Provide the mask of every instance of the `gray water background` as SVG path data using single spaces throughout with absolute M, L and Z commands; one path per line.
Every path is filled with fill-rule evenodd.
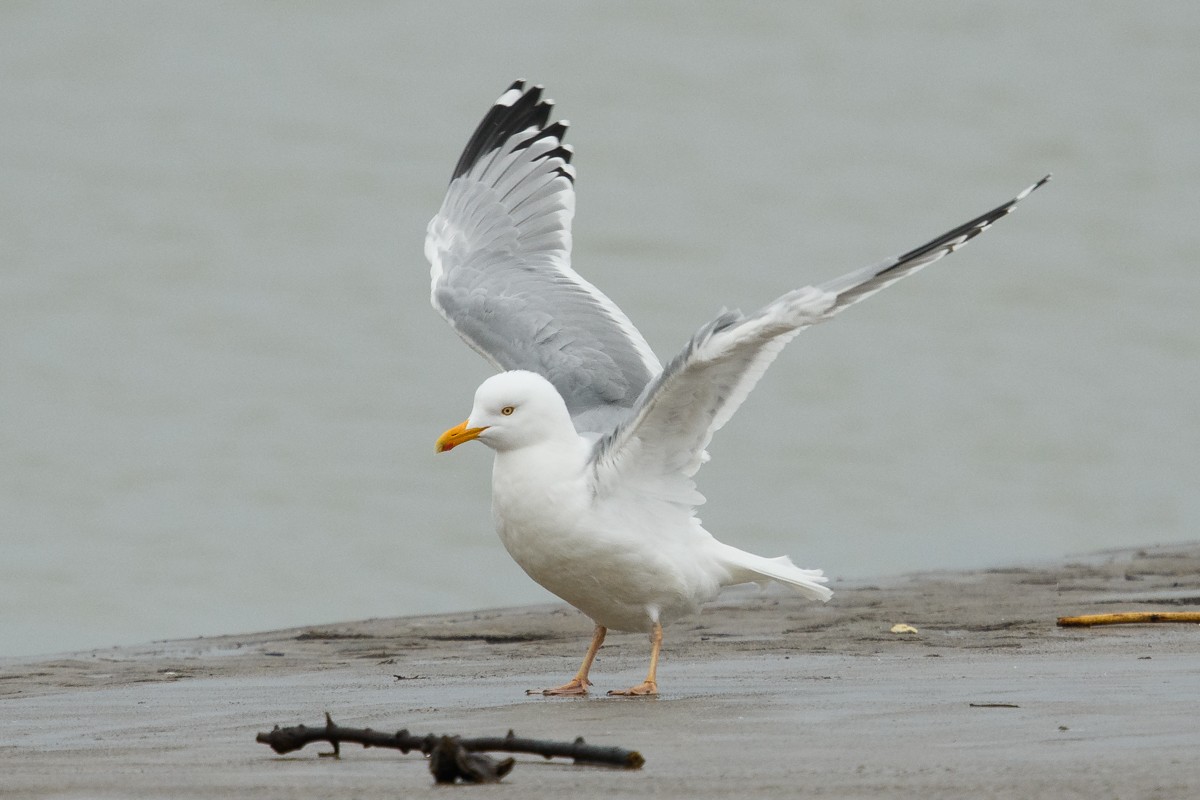
M 433 438 L 466 416 L 475 387 L 490 371 L 430 310 L 422 239 L 461 146 L 490 102 L 517 76 L 545 83 L 571 128 L 579 172 L 574 265 L 627 311 L 664 359 L 723 305 L 751 310 L 782 292 L 896 254 L 999 203 L 1050 170 L 1055 180 L 964 251 L 798 338 L 716 440 L 700 480 L 705 525 L 729 543 L 847 577 L 936 568 L 983 567 L 1198 536 L 1200 305 L 1200 7 L 1193 3 L 197 3 L 0 3 L 0 655 L 18 655 L 371 617 L 519 604 L 549 599 L 503 553 L 488 518 L 490 453 L 478 446 L 435 457 Z

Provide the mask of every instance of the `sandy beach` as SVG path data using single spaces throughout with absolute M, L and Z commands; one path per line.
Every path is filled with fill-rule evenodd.
M 395 797 L 436 790 L 421 756 L 346 746 L 340 760 L 319 757 L 323 744 L 280 758 L 254 738 L 274 725 L 319 724 L 327 710 L 341 725 L 471 736 L 517 734 L 633 748 L 647 759 L 640 771 L 621 771 L 520 757 L 514 771 L 489 796 L 817 797 L 1176 798 L 1200 797 L 1200 628 L 1190 623 L 1059 629 L 1060 615 L 1138 610 L 1189 610 L 1200 604 L 1200 544 L 1092 554 L 1065 563 L 968 572 L 936 572 L 833 585 L 837 595 L 823 608 L 778 590 L 730 592 L 700 616 L 668 628 L 657 699 L 607 698 L 603 691 L 636 683 L 644 672 L 648 646 L 641 635 L 613 635 L 593 668 L 594 694 L 586 699 L 527 697 L 523 690 L 558 684 L 573 673 L 587 643 L 590 623 L 568 607 L 546 606 L 362 622 L 0 661 L 0 797 Z M 910 624 L 917 633 L 891 633 L 895 624 Z

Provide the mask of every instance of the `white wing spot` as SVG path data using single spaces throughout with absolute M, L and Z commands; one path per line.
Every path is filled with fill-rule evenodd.
M 495 105 L 506 106 L 512 106 L 515 102 L 523 93 L 519 90 L 514 88 L 507 91 L 496 101 Z

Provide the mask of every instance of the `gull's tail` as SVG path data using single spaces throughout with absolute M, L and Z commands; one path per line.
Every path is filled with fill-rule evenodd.
M 796 567 L 788 557 L 766 558 L 717 542 L 719 546 L 718 557 L 723 566 L 730 571 L 730 579 L 726 585 L 754 582 L 776 581 L 786 585 L 812 599 L 826 602 L 833 596 L 833 591 L 823 585 L 829 580 L 820 569 L 803 569 Z

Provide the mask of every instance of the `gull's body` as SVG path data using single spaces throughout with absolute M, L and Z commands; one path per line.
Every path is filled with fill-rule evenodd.
M 725 585 L 765 579 L 764 573 L 745 571 L 744 565 L 759 558 L 724 545 L 702 528 L 692 509 L 700 499 L 687 482 L 678 482 L 678 498 L 662 491 L 671 488 L 667 481 L 636 482 L 617 491 L 599 491 L 592 443 L 576 432 L 560 396 L 547 381 L 533 373 L 517 371 L 497 375 L 482 388 L 471 416 L 471 426 L 497 415 L 488 412 L 496 403 L 514 407 L 513 415 L 537 413 L 546 437 L 511 449 L 498 445 L 493 474 L 493 514 L 497 532 L 511 556 L 535 580 L 606 628 L 624 631 L 651 631 L 655 624 L 695 612 L 703 602 L 713 599 Z M 827 599 L 831 593 L 820 583 L 820 571 L 802 571 L 779 564 L 778 572 L 795 572 L 794 578 L 816 599 Z M 772 570 L 769 559 L 762 559 L 761 569 Z M 477 439 L 496 444 L 485 432 Z M 493 434 L 502 421 L 492 422 Z
M 439 452 L 476 438 L 496 451 L 493 475 L 493 517 L 498 534 L 511 556 L 533 579 L 589 616 L 597 624 L 590 649 L 575 679 L 549 694 L 586 694 L 590 665 L 608 629 L 651 632 L 653 647 L 648 680 L 622 694 L 654 694 L 663 623 L 693 612 L 730 584 L 777 581 L 822 602 L 832 595 L 820 570 L 799 570 L 787 557 L 764 558 L 721 543 L 702 528 L 693 511 L 703 500 L 693 482 L 713 433 L 730 418 L 783 346 L 801 331 L 958 248 L 1007 213 L 1046 178 L 1003 205 L 908 253 L 822 284 L 788 292 L 751 316 L 727 311 L 700 329 L 664 369 L 629 319 L 611 301 L 569 267 L 570 225 L 574 210 L 574 174 L 563 122 L 548 124 L 550 104 L 518 81 L 497 101 L 463 151 L 441 210 L 430 222 L 425 251 L 431 263 L 432 303 L 464 339 L 502 372 L 481 384 L 468 420 L 439 438 Z

